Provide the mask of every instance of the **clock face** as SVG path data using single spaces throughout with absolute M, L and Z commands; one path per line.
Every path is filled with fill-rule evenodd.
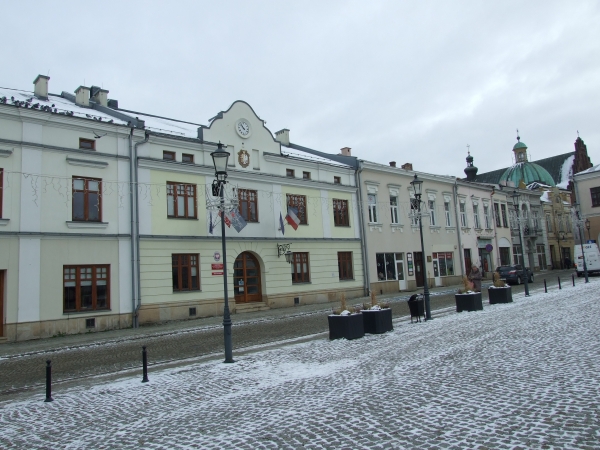
M 244 120 L 239 120 L 236 125 L 236 130 L 239 135 L 244 138 L 245 138 L 249 137 L 250 133 L 250 126 L 248 122 Z

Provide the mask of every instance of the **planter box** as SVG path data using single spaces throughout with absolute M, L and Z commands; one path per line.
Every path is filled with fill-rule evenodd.
M 421 300 L 409 301 L 407 302 L 408 304 L 411 316 L 411 323 L 413 322 L 413 318 L 416 318 L 418 323 L 424 315 L 424 299 Z
M 510 286 L 503 288 L 488 288 L 488 292 L 489 304 L 505 303 L 509 303 L 513 302 L 512 295 L 512 290 Z
M 476 293 L 468 294 L 455 294 L 456 308 L 456 312 L 483 310 L 482 297 L 480 292 Z
M 340 315 L 332 315 L 334 314 L 328 316 L 329 329 L 330 335 L 330 340 L 344 338 L 349 340 L 363 337 L 365 333 L 364 334 L 363 314 L 353 314 L 344 316 Z
M 377 310 L 362 310 L 364 333 L 379 334 L 394 330 L 393 329 L 392 318 L 392 311 L 390 307 L 385 309 Z

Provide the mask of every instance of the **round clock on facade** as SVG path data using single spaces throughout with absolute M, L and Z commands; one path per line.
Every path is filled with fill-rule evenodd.
M 251 129 L 250 125 L 248 121 L 244 119 L 239 119 L 241 120 L 238 120 L 235 126 L 237 133 L 243 138 L 247 138 L 249 137 L 251 133 Z

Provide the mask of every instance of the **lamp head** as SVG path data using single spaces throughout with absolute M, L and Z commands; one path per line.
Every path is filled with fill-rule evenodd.
M 292 252 L 288 250 L 289 251 L 285 252 L 285 258 L 287 263 L 290 264 L 292 261 Z
M 586 218 L 585 222 L 585 226 L 588 231 L 589 231 L 591 227 L 591 224 L 588 218 L 587 220 Z
M 219 141 L 217 150 L 211 153 L 211 156 L 213 160 L 213 164 L 215 169 L 215 174 L 216 178 L 220 181 L 224 181 L 227 177 L 227 173 L 228 159 L 231 154 L 223 149 L 223 146 Z
M 423 181 L 418 179 L 417 173 L 416 175 L 415 173 L 413 181 L 410 183 L 413 187 L 415 194 L 416 197 L 420 197 L 422 193 L 422 185 Z

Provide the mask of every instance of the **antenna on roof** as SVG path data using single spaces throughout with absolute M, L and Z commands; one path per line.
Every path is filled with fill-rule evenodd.
M 577 133 L 578 137 L 580 137 L 579 132 L 577 129 Z

